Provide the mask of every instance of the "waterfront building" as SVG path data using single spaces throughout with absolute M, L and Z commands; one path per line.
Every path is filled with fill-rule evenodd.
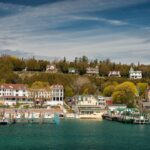
M 2 104 L 7 105 L 16 105 L 18 101 L 19 102 L 27 102 L 28 94 L 27 86 L 23 84 L 0 84 L 0 99 L 2 103 Z
M 110 71 L 108 75 L 108 77 L 121 77 L 120 71 Z
M 150 103 L 150 86 L 147 90 L 147 101 L 149 101 Z
M 142 71 L 134 71 L 133 67 L 131 67 L 129 73 L 130 80 L 131 79 L 142 79 Z
M 101 109 L 105 109 L 106 107 L 106 101 L 105 97 L 101 96 L 97 96 L 98 102 L 99 105 Z
M 113 102 L 112 97 L 103 97 L 105 98 L 106 106 L 106 107 L 113 104 Z
M 92 76 L 98 76 L 99 74 L 99 67 L 97 65 L 95 68 L 91 67 L 86 68 L 86 74 Z
M 142 105 L 143 109 L 150 110 L 150 87 L 148 87 L 146 91 L 146 98 L 143 102 L 142 100 Z
M 142 102 L 142 108 L 145 110 L 150 110 L 150 101 L 145 101 L 147 102 Z
M 46 68 L 46 72 L 53 73 L 57 73 L 58 71 L 58 70 L 55 65 L 49 64 L 51 65 L 47 65 Z
M 64 89 L 62 85 L 53 85 L 47 88 L 37 89 L 29 89 L 29 98 L 30 98 L 37 102 L 37 104 L 49 105 L 50 106 L 63 105 L 64 91 Z
M 73 99 L 75 103 L 72 108 L 76 113 L 81 114 L 89 114 L 100 113 L 101 108 L 100 105 L 99 101 L 95 96 L 91 95 L 76 95 L 78 96 L 74 96 Z
M 51 96 L 50 100 L 49 100 L 45 103 L 48 105 L 54 106 L 55 105 L 63 105 L 64 93 L 64 89 L 63 85 L 56 84 L 58 85 L 52 85 L 51 88 Z

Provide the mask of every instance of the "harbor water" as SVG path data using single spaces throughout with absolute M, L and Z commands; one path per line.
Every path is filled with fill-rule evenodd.
M 3 126 L 0 126 L 0 149 L 2 150 L 6 149 L 7 150 L 121 150 L 150 150 L 150 125 L 141 125 L 125 124 L 114 122 L 107 121 L 87 120 L 63 120 L 58 124 L 15 124 Z

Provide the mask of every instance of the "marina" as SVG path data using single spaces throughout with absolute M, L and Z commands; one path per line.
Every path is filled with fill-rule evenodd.
M 46 123 L 58 123 L 60 118 L 61 120 L 63 117 L 62 112 L 57 110 L 57 111 L 52 110 L 40 109 L 21 110 L 13 109 L 4 109 L 2 110 L 1 108 L 0 113 L 0 125 L 14 124 L 17 123 L 37 123 L 41 124 Z
M 138 109 L 132 108 L 126 108 L 124 109 L 116 109 L 112 111 L 108 110 L 107 112 L 102 115 L 102 118 L 106 120 L 115 121 L 123 123 L 138 124 L 149 124 L 150 122 L 148 114 L 141 113 Z

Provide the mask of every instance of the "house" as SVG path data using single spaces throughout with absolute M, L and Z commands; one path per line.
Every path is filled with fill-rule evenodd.
M 95 68 L 91 67 L 86 68 L 86 74 L 92 76 L 98 76 L 99 74 L 99 67 L 97 65 Z
M 47 88 L 44 88 L 40 89 L 29 89 L 28 92 L 29 93 L 28 96 L 29 94 L 28 98 L 35 102 L 37 104 L 41 104 L 41 105 L 45 103 L 45 102 L 51 98 L 51 90 Z
M 143 109 L 148 110 L 150 110 L 150 87 L 149 87 L 146 92 L 146 98 L 143 102 L 142 100 L 142 105 Z
M 142 71 L 134 71 L 133 67 L 131 67 L 129 73 L 130 80 L 131 79 L 142 79 Z
M 84 114 L 89 114 L 100 113 L 101 108 L 99 104 L 99 101 L 95 96 L 91 95 L 76 95 L 78 96 L 74 96 L 73 99 L 75 103 L 75 104 L 72 108 L 75 112 L 81 115 Z
M 51 98 L 45 103 L 48 105 L 54 106 L 59 105 L 63 105 L 64 93 L 64 89 L 63 85 L 56 84 L 58 85 L 52 85 L 51 88 Z
M 105 109 L 106 107 L 106 102 L 105 97 L 101 96 L 97 96 L 98 102 L 101 109 Z
M 64 91 L 64 89 L 62 85 L 52 85 L 52 86 L 48 88 L 38 89 L 30 89 L 29 92 L 29 97 L 37 102 L 37 104 L 40 104 L 52 106 L 63 105 Z
M 108 75 L 108 77 L 121 77 L 120 71 L 110 71 Z
M 148 102 L 143 102 L 142 104 L 142 108 L 145 110 L 150 110 L 150 101 L 146 101 Z
M 78 73 L 76 69 L 73 67 L 69 67 L 68 69 L 68 73 L 71 74 L 77 74 Z
M 58 71 L 58 70 L 55 65 L 49 64 L 51 65 L 47 65 L 46 68 L 46 72 L 53 73 L 57 73 Z
M 0 98 L 4 105 L 10 105 L 10 106 L 18 104 L 16 103 L 18 102 L 27 102 L 28 98 L 28 93 L 27 86 L 23 84 L 7 84 L 3 83 L 5 84 L 0 84 Z
M 147 101 L 149 101 L 150 103 L 150 86 L 147 90 Z

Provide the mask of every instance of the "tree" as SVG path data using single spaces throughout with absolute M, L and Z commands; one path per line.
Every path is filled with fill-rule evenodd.
M 33 57 L 33 58 L 27 60 L 26 62 L 26 66 L 29 72 L 30 71 L 40 71 L 40 66 L 37 60 Z
M 49 83 L 47 82 L 35 81 L 31 86 L 31 88 L 36 89 L 49 88 Z
M 105 86 L 103 93 L 104 96 L 108 96 L 108 97 L 112 96 L 113 93 L 115 89 L 115 86 L 114 85 L 110 85 L 106 87 Z
M 138 92 L 140 97 L 145 98 L 146 89 L 148 88 L 148 84 L 146 83 L 138 83 L 137 86 Z
M 71 87 L 67 86 L 65 88 L 65 97 L 72 97 L 74 94 L 73 89 Z
M 131 82 L 125 82 L 117 86 L 114 92 L 112 98 L 113 96 L 113 102 L 116 103 L 127 104 L 127 106 L 132 107 L 135 105 L 135 98 L 138 94 L 136 86 Z
M 95 94 L 96 92 L 96 87 L 94 83 L 93 84 L 89 83 L 87 83 L 83 85 L 80 91 L 80 94 Z
M 74 90 L 77 94 L 81 94 L 82 93 L 82 89 L 83 85 L 91 83 L 90 82 L 90 80 L 86 77 L 77 77 L 74 81 L 73 86 Z
M 110 70 L 108 66 L 109 65 L 103 64 L 102 63 L 99 67 L 100 75 L 103 76 L 108 76 L 108 74 Z

